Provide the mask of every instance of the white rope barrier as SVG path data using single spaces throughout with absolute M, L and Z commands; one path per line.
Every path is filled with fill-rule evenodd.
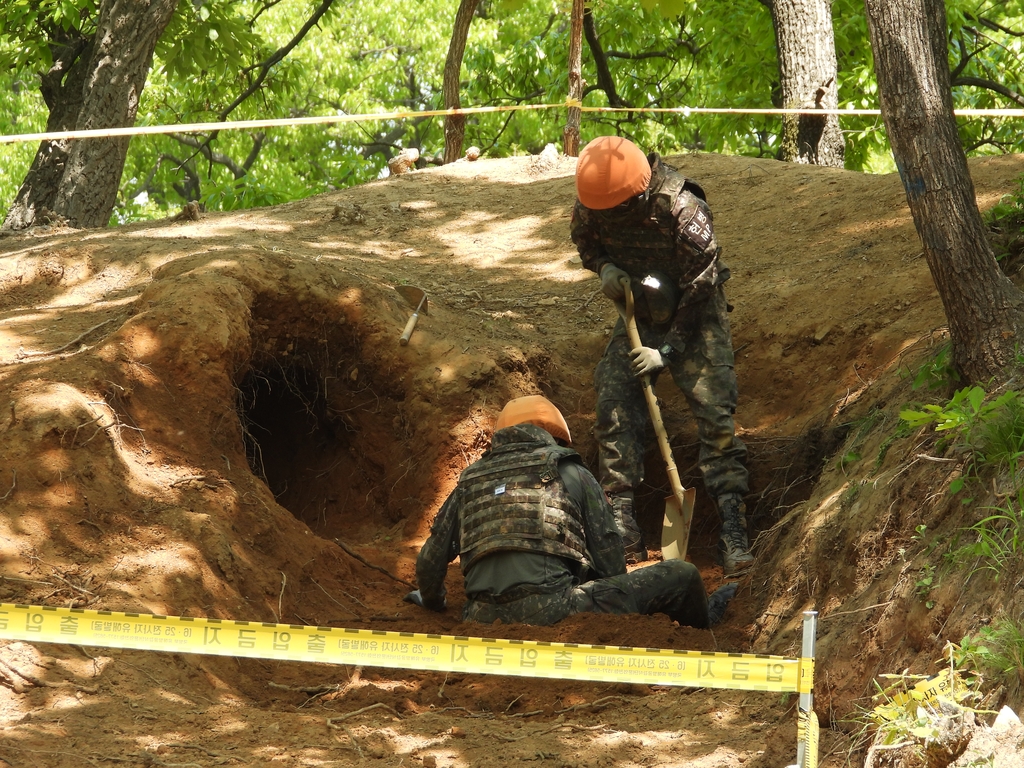
M 425 117 L 465 115 L 516 111 L 579 108 L 582 112 L 603 113 L 623 112 L 680 115 L 686 118 L 696 115 L 709 115 L 713 114 L 775 116 L 805 114 L 847 116 L 881 116 L 880 109 L 783 109 L 687 107 L 668 108 L 588 107 L 572 100 L 556 104 L 538 104 L 417 111 L 401 111 L 377 113 L 331 115 L 289 118 L 194 123 L 170 125 L 145 125 L 96 129 L 0 135 L 0 144 L 97 138 L 108 138 L 179 133 L 196 133 L 231 130 L 248 130 L 265 128 L 396 120 Z M 954 115 L 964 117 L 986 116 L 991 117 L 1024 118 L 1024 109 L 956 109 Z

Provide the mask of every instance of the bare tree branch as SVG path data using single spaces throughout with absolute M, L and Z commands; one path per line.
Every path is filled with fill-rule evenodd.
M 971 86 L 990 90 L 1003 96 L 1019 105 L 1024 106 L 1024 96 L 1009 88 L 997 82 L 981 78 L 969 76 L 959 76 L 952 80 L 952 86 Z
M 231 112 L 259 89 L 273 67 L 287 56 L 302 40 L 309 31 L 314 27 L 330 8 L 335 0 L 322 0 L 321 4 L 313 14 L 296 34 L 286 45 L 279 49 L 266 60 L 248 69 L 259 69 L 259 74 L 249 87 L 241 94 L 226 108 L 219 114 L 219 121 L 224 121 Z
M 168 135 L 180 143 L 197 150 L 196 154 L 201 154 L 210 162 L 222 165 L 229 169 L 236 180 L 246 175 L 261 151 L 265 138 L 265 133 L 259 132 L 252 135 L 253 141 L 253 146 L 245 160 L 242 164 L 238 164 L 230 156 L 212 150 L 209 145 L 209 140 L 201 141 L 187 134 L 173 133 Z
M 584 34 L 594 60 L 597 72 L 598 87 L 606 93 L 610 107 L 628 107 L 633 106 L 620 97 L 617 92 L 614 81 L 607 63 L 607 57 L 601 46 L 591 8 L 587 5 L 584 12 L 583 26 Z
M 269 10 L 281 2 L 283 0 L 269 0 L 263 4 L 254 15 L 250 21 L 250 27 L 254 24 L 262 14 Z
M 1003 26 L 984 17 L 976 17 L 969 13 L 965 13 L 964 18 L 971 21 L 976 21 L 978 24 L 994 31 L 998 31 L 1014 37 L 1024 37 L 1024 32 L 1017 31 Z
M 244 168 L 236 163 L 232 158 L 219 152 L 214 151 L 208 146 L 208 142 L 199 140 L 192 136 L 186 134 L 174 133 L 169 134 L 169 136 L 180 143 L 195 149 L 209 161 L 215 163 L 225 166 L 233 175 L 237 179 L 241 178 L 246 172 Z
M 956 41 L 958 49 L 960 53 L 960 59 L 956 66 L 951 69 L 951 82 L 956 80 L 962 73 L 970 61 L 980 50 L 969 53 L 962 35 Z
M 609 58 L 618 58 L 632 60 L 638 60 L 656 58 L 663 58 L 674 59 L 673 54 L 669 51 L 656 51 L 644 52 L 636 54 L 612 50 L 610 50 L 604 53 Z
M 253 137 L 253 145 L 249 154 L 243 162 L 242 166 L 247 174 L 248 173 L 258 156 L 262 148 L 266 135 L 264 132 L 257 132 Z

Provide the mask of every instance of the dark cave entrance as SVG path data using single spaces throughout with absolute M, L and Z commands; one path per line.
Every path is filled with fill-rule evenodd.
M 336 420 L 331 419 L 321 374 L 304 366 L 293 364 L 283 367 L 272 360 L 272 365 L 250 369 L 239 387 L 238 408 L 242 422 L 246 455 L 251 471 L 266 483 L 278 502 L 318 534 L 330 535 L 332 519 L 342 490 L 333 486 L 333 470 L 348 457 L 345 432 L 337 429 Z
M 423 475 L 413 470 L 423 458 L 406 446 L 401 404 L 375 379 L 372 367 L 349 359 L 325 368 L 317 365 L 319 357 L 297 350 L 290 355 L 261 356 L 248 371 L 238 389 L 237 409 L 242 426 L 246 455 L 251 471 L 266 483 L 277 502 L 324 539 L 368 540 L 422 508 Z

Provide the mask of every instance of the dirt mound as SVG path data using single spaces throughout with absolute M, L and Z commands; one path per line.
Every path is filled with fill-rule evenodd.
M 568 237 L 574 160 L 542 166 L 532 158 L 456 163 L 278 207 L 95 231 L 42 228 L 0 239 L 0 393 L 0 506 L 0 600 L 263 621 L 635 646 L 796 654 L 801 611 L 821 614 L 817 693 L 827 765 L 845 764 L 851 717 L 864 702 L 872 675 L 928 662 L 983 606 L 964 590 L 939 594 L 930 612 L 915 597 L 915 529 L 922 523 L 947 534 L 957 523 L 931 488 L 942 478 L 914 440 L 889 445 L 878 463 L 835 462 L 834 455 L 877 455 L 908 386 L 900 374 L 933 352 L 945 321 L 897 178 L 698 153 L 669 159 L 708 191 L 727 265 L 740 394 L 737 423 L 751 451 L 751 512 L 759 565 L 714 633 L 677 627 L 665 617 L 580 616 L 551 628 L 463 625 L 458 567 L 451 566 L 449 612 L 435 615 L 401 602 L 431 520 L 463 468 L 487 447 L 494 417 L 509 397 L 541 392 L 562 408 L 584 459 L 595 466 L 593 371 L 615 317 L 592 274 L 583 270 Z M 779 766 L 795 760 L 795 702 L 764 694 L 362 669 L 6 643 L 0 645 L 1 763 L 58 766 L 120 762 L 159 765 L 493 764 L 496 743 L 507 760 L 555 760 L 557 765 Z M 699 489 L 690 556 L 713 589 L 723 578 L 713 559 L 718 525 L 698 478 L 696 436 L 685 406 L 669 382 L 658 389 L 684 483 Z M 1024 159 L 1004 156 L 971 164 L 980 204 L 987 208 L 1017 185 Z M 668 482 L 652 445 L 640 522 L 655 541 Z M 394 288 L 405 283 L 423 288 L 430 302 L 407 347 L 397 342 L 412 309 Z

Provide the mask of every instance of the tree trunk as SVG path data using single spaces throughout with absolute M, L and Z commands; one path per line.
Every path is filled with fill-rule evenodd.
M 836 109 L 838 104 L 837 83 L 837 65 L 831 11 L 831 0 L 768 0 L 775 31 L 783 109 Z M 783 120 L 781 159 L 792 162 L 842 168 L 844 164 L 844 143 L 836 115 L 786 115 Z
M 583 25 L 585 0 L 572 0 L 571 21 L 568 63 L 568 98 L 571 102 L 578 103 L 582 101 L 583 85 L 581 70 Z M 575 157 L 579 155 L 581 110 L 578 106 L 570 106 L 568 110 L 567 121 L 563 131 L 563 151 L 566 156 Z
M 443 74 L 443 97 L 445 109 L 460 109 L 460 81 L 461 69 L 471 21 L 476 10 L 479 0 L 460 0 Z M 445 116 L 444 130 L 445 140 L 443 162 L 447 164 L 459 159 L 462 154 L 466 115 L 459 114 Z
M 86 76 L 86 69 L 91 53 L 91 41 L 83 38 L 57 42 L 51 46 L 53 65 L 41 78 L 40 91 L 49 109 L 46 132 L 54 132 L 74 130 L 82 104 L 82 92 Z M 41 142 L 31 166 L 9 210 L 1 228 L 7 230 L 21 230 L 32 226 L 54 208 L 59 185 L 67 162 L 69 140 Z
M 87 77 L 82 94 L 82 105 L 75 128 L 80 131 L 133 125 L 158 40 L 172 17 L 179 0 L 102 0 L 91 57 L 86 69 Z M 83 228 L 104 226 L 108 223 L 115 204 L 129 142 L 129 138 L 98 138 L 72 141 L 53 210 L 75 225 Z
M 991 377 L 1005 378 L 1009 366 L 1015 365 L 1015 351 L 1024 341 L 1024 296 L 1001 271 L 988 244 L 966 158 L 958 136 L 953 110 L 947 54 L 945 7 L 942 0 L 864 0 L 885 126 L 915 224 L 924 246 L 924 254 L 940 296 L 949 323 L 954 365 L 972 382 L 987 382 Z

